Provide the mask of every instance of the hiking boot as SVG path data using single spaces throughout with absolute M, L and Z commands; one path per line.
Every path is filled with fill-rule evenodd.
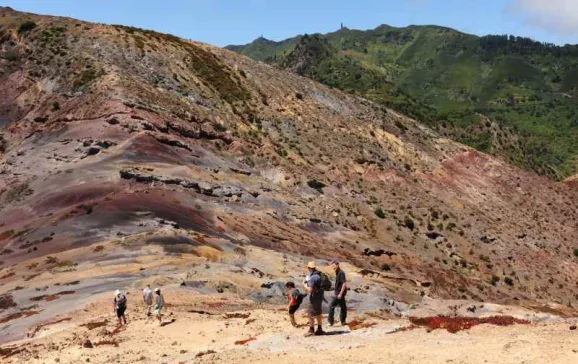
M 317 329 L 314 334 L 316 336 L 320 336 L 325 334 L 325 333 L 321 328 L 317 328 Z
M 328 323 L 329 328 L 330 327 L 333 327 L 334 325 L 334 323 Z
M 314 334 L 316 333 L 312 330 L 308 330 L 306 334 L 303 336 L 308 337 L 316 335 Z

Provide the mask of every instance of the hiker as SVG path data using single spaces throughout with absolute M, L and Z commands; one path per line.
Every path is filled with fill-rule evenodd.
M 290 319 L 292 326 L 297 328 L 298 326 L 296 322 L 294 314 L 297 311 L 306 295 L 300 293 L 296 287 L 294 282 L 287 282 L 285 286 L 288 291 L 288 310 Z
M 331 300 L 329 307 L 328 320 L 328 325 L 333 327 L 334 323 L 334 319 L 335 307 L 338 306 L 340 307 L 340 319 L 342 326 L 346 325 L 347 312 L 347 308 L 345 298 L 347 291 L 347 285 L 346 276 L 344 272 L 340 268 L 338 261 L 333 261 L 331 265 L 336 274 L 336 279 L 335 284 L 334 295 Z
M 322 303 L 324 299 L 324 291 L 322 287 L 322 281 L 321 273 L 316 270 L 316 265 L 314 261 L 308 263 L 307 267 L 309 271 L 309 276 L 306 282 L 305 286 L 310 298 L 308 307 L 309 329 L 305 336 L 321 335 L 325 334 L 322 328 Z M 314 329 L 315 319 L 317 320 L 317 330 Z
M 162 294 L 161 293 L 160 288 L 155 288 L 154 292 L 156 296 L 154 308 L 154 314 L 155 316 L 158 320 L 160 325 L 162 326 L 162 318 L 161 311 L 164 305 L 164 298 Z
M 127 324 L 127 320 L 125 316 L 125 313 L 127 305 L 127 299 L 125 295 L 119 290 L 115 291 L 114 303 L 114 307 L 117 317 L 119 321 L 119 326 L 123 326 L 123 321 L 125 326 Z
M 153 302 L 153 293 L 150 287 L 150 285 L 147 285 L 143 290 L 142 295 L 143 301 L 146 307 L 145 313 L 148 320 L 149 317 L 150 319 Z

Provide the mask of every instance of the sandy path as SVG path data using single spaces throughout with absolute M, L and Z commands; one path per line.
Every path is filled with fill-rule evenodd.
M 440 330 L 428 333 L 422 328 L 396 332 L 398 328 L 409 326 L 407 319 L 394 319 L 390 320 L 370 319 L 376 325 L 370 328 L 353 331 L 339 326 L 327 330 L 334 335 L 308 338 L 303 337 L 305 328 L 295 329 L 290 326 L 284 313 L 279 309 L 263 307 L 241 312 L 248 317 L 226 318 L 217 310 L 211 315 L 187 312 L 192 308 L 187 302 L 224 302 L 221 297 L 166 294 L 175 305 L 167 310 L 166 325 L 161 327 L 143 318 L 140 303 L 129 307 L 129 326 L 116 335 L 109 334 L 116 326 L 107 300 L 102 301 L 70 316 L 71 320 L 42 329 L 35 338 L 25 343 L 28 348 L 34 348 L 32 353 L 21 356 L 17 355 L 3 361 L 7 363 L 164 363 L 274 363 L 302 362 L 333 363 L 340 361 L 363 363 L 513 363 L 578 363 L 578 332 L 568 330 L 568 323 L 502 327 L 483 325 L 454 335 Z M 88 339 L 93 343 L 105 340 L 118 343 L 118 347 L 107 345 L 84 348 L 82 344 Z M 90 330 L 79 325 L 109 319 L 107 326 Z M 235 340 L 256 339 L 244 345 L 235 345 Z M 213 352 L 199 357 L 198 354 L 207 350 Z M 304 317 L 298 316 L 300 322 L 305 323 Z

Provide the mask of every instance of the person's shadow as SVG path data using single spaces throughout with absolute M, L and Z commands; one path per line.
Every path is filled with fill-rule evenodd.
M 350 331 L 340 330 L 338 331 L 333 331 L 325 332 L 323 336 L 328 336 L 341 335 L 350 333 Z
M 174 318 L 172 319 L 170 319 L 172 320 L 167 322 L 163 322 L 159 325 L 162 327 L 169 325 L 175 322 L 177 320 Z

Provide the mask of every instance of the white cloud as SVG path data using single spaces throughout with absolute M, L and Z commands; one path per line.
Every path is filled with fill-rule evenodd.
M 578 0 L 513 0 L 508 10 L 517 16 L 523 17 L 527 23 L 544 29 L 544 30 L 557 32 L 566 35 L 578 35 Z

